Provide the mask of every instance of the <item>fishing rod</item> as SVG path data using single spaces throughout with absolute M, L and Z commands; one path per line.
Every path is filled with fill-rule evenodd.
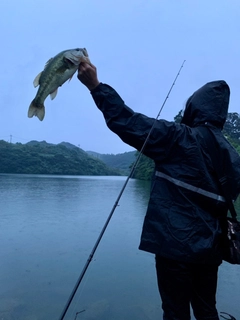
M 65 306 L 59 319 L 59 320 L 63 320 L 69 307 L 82 280 L 91 262 L 100 242 L 111 219 L 116 208 L 127 185 L 135 170 L 147 143 L 157 121 L 167 100 L 168 99 L 173 87 L 174 86 L 184 64 L 186 60 L 184 60 L 178 72 L 162 105 L 146 138 L 135 162 L 117 198 L 107 219 L 103 227 L 89 256 L 76 283 L 71 293 Z

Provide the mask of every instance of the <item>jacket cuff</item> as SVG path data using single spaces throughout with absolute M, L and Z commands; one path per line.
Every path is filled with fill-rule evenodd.
M 104 84 L 100 82 L 94 89 L 90 91 L 91 94 L 97 92 L 100 88 L 101 90 L 101 85 L 102 85 Z

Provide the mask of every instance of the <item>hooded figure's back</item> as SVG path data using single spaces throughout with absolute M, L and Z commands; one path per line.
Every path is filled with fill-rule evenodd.
M 199 127 L 207 125 L 213 133 L 217 147 L 223 149 L 224 159 L 218 159 L 223 163 L 222 167 L 228 180 L 228 184 L 232 199 L 236 199 L 240 191 L 240 156 L 223 135 L 222 130 L 227 117 L 230 92 L 229 88 L 225 81 L 220 80 L 208 83 L 195 92 L 188 100 L 181 124 L 169 123 L 164 120 L 160 120 L 156 127 L 155 136 L 162 133 L 161 145 L 165 143 L 165 158 L 155 157 L 156 171 L 148 208 L 143 227 L 140 249 L 152 252 L 164 257 L 184 261 L 202 263 L 221 263 L 221 229 L 219 217 L 226 216 L 227 208 L 214 166 L 205 140 Z M 148 149 L 145 155 L 150 155 Z M 158 149 L 156 144 L 156 153 Z
M 223 172 L 227 178 L 229 187 L 231 189 L 232 199 L 235 200 L 240 191 L 240 160 L 239 155 L 229 142 L 226 140 L 221 131 L 225 123 L 227 117 L 230 97 L 230 91 L 229 87 L 225 81 L 220 80 L 218 81 L 213 81 L 206 84 L 196 91 L 187 101 L 185 111 L 181 123 L 194 128 L 203 125 L 209 125 L 216 139 L 216 146 L 223 149 L 221 153 L 224 158 L 219 160 L 222 164 L 222 168 Z

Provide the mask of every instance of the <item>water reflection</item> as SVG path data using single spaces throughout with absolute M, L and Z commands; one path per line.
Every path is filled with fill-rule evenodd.
M 0 175 L 0 209 L 1 227 L 0 240 L 2 244 L 0 252 L 0 318 L 6 320 L 33 320 L 58 319 L 86 261 L 127 177 L 77 177 L 13 175 Z M 152 320 L 161 318 L 162 312 L 157 288 L 153 255 L 138 250 L 143 219 L 146 211 L 150 187 L 147 181 L 130 180 L 79 289 L 65 319 L 74 320 L 77 311 L 86 310 L 77 316 L 77 320 L 86 319 L 106 320 L 111 319 L 139 320 L 144 319 Z M 238 302 L 240 294 L 240 272 L 238 267 L 223 263 L 219 275 L 218 305 L 220 311 L 225 311 L 236 315 L 240 314 Z M 237 203 L 239 209 L 240 205 L 239 199 Z

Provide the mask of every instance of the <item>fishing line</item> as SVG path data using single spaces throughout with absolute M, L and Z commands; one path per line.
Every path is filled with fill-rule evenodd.
M 59 320 L 63 320 L 70 305 L 80 284 L 96 251 L 99 244 L 111 219 L 114 212 L 117 206 L 126 187 L 128 182 L 133 175 L 134 172 L 139 162 L 139 161 L 151 134 L 158 119 L 167 100 L 168 99 L 173 87 L 174 86 L 184 64 L 186 60 L 184 60 L 178 72 L 162 105 L 144 142 L 142 147 L 134 164 L 132 167 L 130 172 L 118 196 L 108 217 L 103 227 L 93 248 L 90 254 L 74 287 L 65 306 L 59 319 Z

